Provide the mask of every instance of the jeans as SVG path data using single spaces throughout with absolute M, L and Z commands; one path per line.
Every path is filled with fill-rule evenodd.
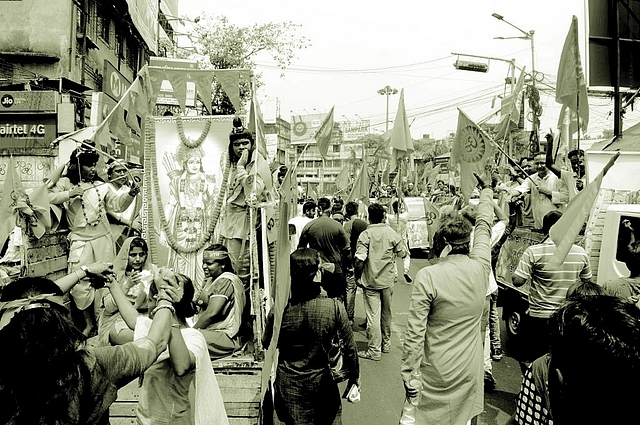
M 498 291 L 493 292 L 490 296 L 489 324 L 490 349 L 493 354 L 501 350 L 500 325 L 500 320 L 497 307 L 497 303 Z
M 365 287 L 363 288 L 364 302 L 364 306 L 367 319 L 368 352 L 373 358 L 377 359 L 381 358 L 382 347 L 390 345 L 391 333 L 391 299 L 393 292 L 393 287 L 381 289 L 372 289 Z
M 346 309 L 349 321 L 354 321 L 355 311 L 355 303 L 356 299 L 357 287 L 355 282 L 355 278 L 353 270 L 348 270 L 346 274 Z

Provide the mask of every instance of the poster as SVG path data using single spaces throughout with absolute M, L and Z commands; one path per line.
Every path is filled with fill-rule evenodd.
M 205 247 L 217 241 L 216 227 L 212 215 L 216 205 L 222 205 L 219 197 L 223 174 L 223 167 L 228 147 L 233 116 L 170 117 L 149 118 L 145 130 L 145 181 L 143 188 L 143 225 L 147 231 L 146 238 L 149 242 L 152 261 L 159 266 L 167 266 L 191 278 L 197 291 L 201 286 L 205 276 L 202 267 L 202 252 Z

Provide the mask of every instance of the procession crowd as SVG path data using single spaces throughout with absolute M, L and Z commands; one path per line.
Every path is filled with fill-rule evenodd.
M 226 212 L 220 221 L 221 242 L 185 250 L 209 224 L 202 206 L 192 209 L 182 202 L 206 191 L 207 178 L 200 175 L 203 152 L 194 148 L 178 151 L 184 173 L 175 176 L 173 213 L 161 226 L 173 251 L 201 252 L 189 258 L 201 261 L 203 278 L 177 263 L 165 267 L 151 264 L 149 243 L 141 235 L 141 223 L 127 212 L 139 194 L 137 184 L 127 179 L 127 163 L 113 158 L 107 163 L 109 182 L 102 182 L 96 174 L 99 152 L 86 142 L 72 153 L 65 171 L 50 189 L 50 202 L 64 207 L 70 232 L 69 274 L 55 281 L 27 276 L 5 286 L 0 296 L 0 395 L 2 424 L 106 424 L 118 389 L 140 376 L 140 399 L 137 409 L 138 424 L 228 424 L 211 361 L 247 350 L 250 231 L 256 227 L 248 211 L 252 202 L 263 202 L 282 174 L 272 176 L 249 131 L 235 120 L 225 157 L 227 181 Z M 441 209 L 440 226 L 434 235 L 429 265 L 410 277 L 404 196 L 393 197 L 388 206 L 373 201 L 363 212 L 360 202 L 323 198 L 303 202 L 302 214 L 291 219 L 290 296 L 279 325 L 271 309 L 262 342 L 268 348 L 277 324 L 279 331 L 273 402 L 279 420 L 286 424 L 341 424 L 342 398 L 337 383 L 347 379 L 347 389 L 360 388 L 360 360 L 377 362 L 390 350 L 393 288 L 400 279 L 413 285 L 399 371 L 407 397 L 400 424 L 472 424 L 484 408 L 484 392 L 495 387 L 490 364 L 502 358 L 496 300 L 498 289 L 494 274 L 497 254 L 514 226 L 530 226 L 546 234 L 562 215 L 563 207 L 584 188 L 583 156 L 577 151 L 571 153 L 572 173 L 558 168 L 548 154 L 522 159 L 507 181 L 477 176 L 476 202 L 467 203 L 443 183 L 439 189 L 454 201 Z M 635 306 L 640 288 L 640 246 L 631 223 L 626 223 L 625 260 L 632 276 L 599 286 L 592 283 L 588 255 L 574 244 L 560 268 L 548 265 L 556 247 L 550 239 L 526 249 L 514 273 L 514 286 L 531 281 L 529 312 L 523 320 L 526 344 L 518 355 L 524 377 L 511 422 L 516 424 L 633 423 L 634 388 L 640 378 L 640 310 Z M 367 349 L 358 351 L 353 337 L 356 294 L 362 293 L 367 329 Z M 328 354 L 335 339 L 341 340 L 345 377 L 333 377 Z M 408 187 L 391 191 L 396 195 L 415 193 Z

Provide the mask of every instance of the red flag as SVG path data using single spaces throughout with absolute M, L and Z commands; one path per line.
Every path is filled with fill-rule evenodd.
M 413 141 L 411 135 L 408 120 L 404 103 L 404 89 L 402 89 L 400 95 L 399 103 L 393 129 L 392 129 L 390 145 L 392 149 L 392 152 L 390 166 L 390 171 L 395 170 L 399 161 L 403 158 L 409 158 L 410 154 L 414 151 Z
M 477 183 L 474 173 L 481 175 L 485 173 L 485 166 L 493 164 L 493 153 L 494 151 L 493 142 L 489 136 L 458 107 L 459 112 L 458 125 L 450 159 L 450 166 L 455 169 L 458 164 L 460 165 L 460 181 L 461 191 L 465 199 L 469 198 Z
M 327 154 L 329 146 L 331 141 L 334 124 L 334 107 L 332 107 L 330 111 L 324 119 L 322 124 L 319 129 L 316 133 L 314 137 L 317 143 L 318 150 L 324 158 L 327 158 Z
M 548 263 L 553 267 L 558 267 L 563 264 L 567 256 L 579 233 L 590 214 L 599 192 L 603 177 L 619 156 L 619 151 L 609 162 L 595 179 L 590 183 L 575 197 L 568 204 L 561 218 L 553 225 L 549 231 L 549 236 L 556 246 L 556 250 Z
M 580 57 L 577 16 L 573 16 L 571 25 L 564 44 L 560 59 L 556 84 L 556 101 L 568 108 L 578 115 L 580 126 L 584 133 L 587 129 L 589 118 L 589 108 L 586 84 Z M 561 113 L 558 125 L 561 126 L 565 115 Z
M 357 199 L 361 201 L 366 205 L 370 204 L 369 196 L 370 180 L 368 173 L 366 160 L 363 160 L 362 167 L 358 175 L 355 180 L 352 190 L 347 199 L 347 202 Z

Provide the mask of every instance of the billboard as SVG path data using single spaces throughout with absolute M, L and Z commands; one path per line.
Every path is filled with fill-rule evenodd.
M 370 134 L 370 120 L 360 120 L 362 121 L 344 122 L 341 123 L 341 127 L 343 134 L 343 141 L 353 141 L 358 139 L 366 135 Z

